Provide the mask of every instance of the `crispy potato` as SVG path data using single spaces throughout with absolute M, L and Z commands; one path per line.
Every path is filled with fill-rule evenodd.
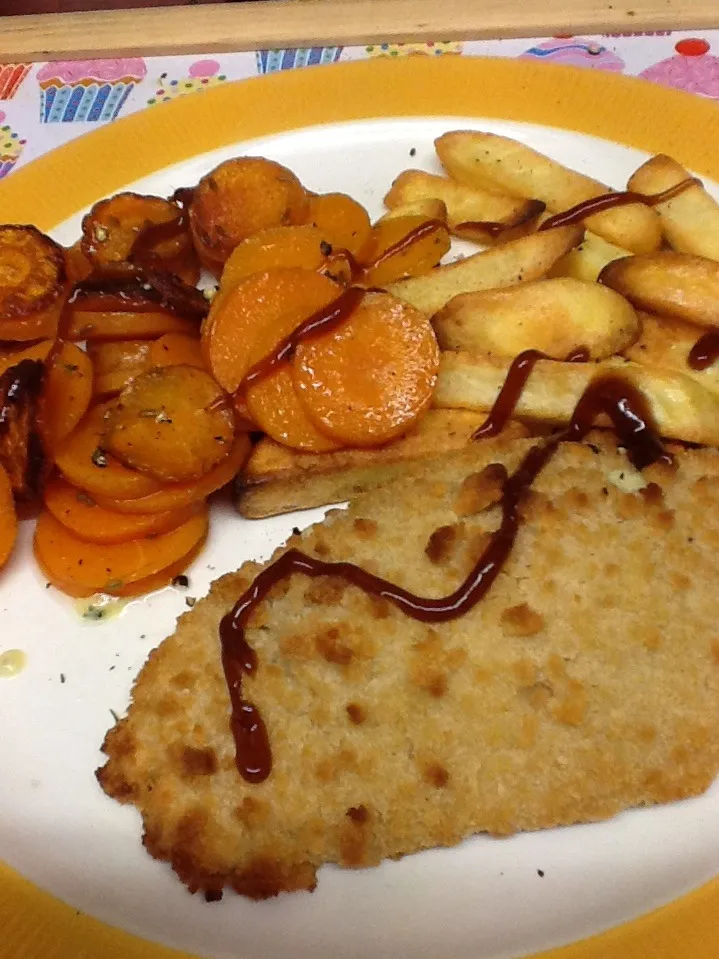
M 384 199 L 385 205 L 392 209 L 396 207 L 426 199 L 435 198 L 444 202 L 447 210 L 447 221 L 452 233 L 460 237 L 487 244 L 516 237 L 531 231 L 536 225 L 538 217 L 544 212 L 545 204 L 540 201 L 493 193 L 456 182 L 448 178 L 427 173 L 417 170 L 405 170 L 396 178 Z M 506 228 L 501 230 L 483 228 L 479 224 L 502 224 Z
M 436 219 L 446 223 L 448 217 L 446 204 L 442 200 L 431 197 L 422 197 L 402 203 L 399 203 L 387 211 L 379 218 L 378 223 L 407 216 L 421 216 L 427 219 Z
M 592 359 L 603 359 L 628 347 L 639 336 L 640 324 L 635 311 L 625 299 L 608 288 L 570 278 L 554 278 L 503 289 L 464 294 L 454 298 L 432 320 L 441 348 L 512 357 L 527 349 L 538 349 L 557 359 L 563 359 L 578 346 L 588 349 Z
M 719 394 L 719 360 L 703 370 L 694 370 L 688 364 L 688 355 L 702 333 L 695 325 L 674 319 L 669 319 L 640 311 L 641 334 L 635 342 L 623 351 L 623 355 L 629 359 L 646 366 L 677 370 L 694 379 L 715 394 Z
M 671 246 L 678 251 L 695 254 L 719 261 L 719 203 L 706 191 L 701 183 L 696 183 L 672 199 L 656 205 L 655 209 L 660 218 L 664 234 Z M 660 193 L 689 178 L 691 174 L 672 158 L 657 154 L 640 167 L 631 177 L 628 184 L 630 190 L 648 194 Z
M 582 394 L 593 379 L 607 373 L 618 373 L 643 394 L 659 432 L 667 438 L 710 445 L 719 445 L 719 398 L 686 374 L 673 370 L 642 366 L 621 358 L 613 358 L 599 363 L 572 363 L 544 360 L 538 362 L 529 377 L 516 407 L 517 417 L 557 424 L 568 424 Z M 509 366 L 508 359 L 477 357 L 464 353 L 444 352 L 442 356 L 435 399 L 435 406 L 459 409 L 490 410 L 506 378 Z
M 526 236 L 437 268 L 422 276 L 408 278 L 389 285 L 387 291 L 431 315 L 447 304 L 453 297 L 463 293 L 506 287 L 539 279 L 544 276 L 561 257 L 581 242 L 584 230 L 577 226 L 566 226 Z
M 485 414 L 462 410 L 429 410 L 405 436 L 381 448 L 372 450 L 346 450 L 319 454 L 297 453 L 265 437 L 255 447 L 237 484 L 237 509 L 246 518 L 260 518 L 344 501 L 366 490 L 380 486 L 406 472 L 409 464 L 421 459 L 440 456 L 466 446 L 474 432 L 484 422 Z M 527 436 L 527 430 L 518 423 L 509 423 L 501 439 Z
M 596 282 L 599 275 L 604 267 L 612 261 L 631 255 L 628 250 L 618 247 L 597 235 L 586 231 L 583 241 L 559 260 L 549 272 L 550 277 L 566 276 L 592 283 Z
M 570 169 L 517 141 L 506 137 L 475 131 L 458 131 L 445 134 L 434 141 L 440 160 L 451 177 L 468 186 L 507 192 L 516 196 L 542 200 L 551 212 L 562 212 L 582 202 L 613 191 L 602 183 Z M 632 252 L 648 253 L 658 249 L 661 243 L 661 227 L 657 214 L 648 206 L 638 203 L 615 208 L 586 218 L 587 229 Z
M 654 254 L 629 257 L 612 262 L 603 269 L 598 281 L 620 293 L 636 307 L 651 312 L 674 317 L 704 326 L 719 327 L 719 263 L 703 257 L 670 251 L 662 251 Z

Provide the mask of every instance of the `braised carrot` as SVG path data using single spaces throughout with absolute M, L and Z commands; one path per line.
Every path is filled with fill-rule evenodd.
M 194 366 L 199 369 L 204 369 L 204 364 L 199 337 L 178 333 L 169 333 L 152 342 L 149 347 L 149 367 L 160 367 L 182 365 Z
M 183 333 L 192 335 L 197 333 L 197 325 L 189 320 L 160 311 L 136 312 L 109 312 L 77 309 L 73 311 L 68 333 L 68 339 L 90 342 L 125 339 L 154 339 L 169 333 Z M 0 320 L 0 336 L 3 334 Z
M 0 375 L 25 359 L 44 361 L 50 352 L 53 345 L 53 340 L 47 339 L 28 347 L 19 349 L 5 350 L 0 351 Z
M 94 392 L 96 396 L 108 396 L 120 392 L 133 377 L 151 368 L 153 364 L 150 359 L 151 341 L 136 340 L 90 342 L 86 349 L 93 364 L 94 372 Z
M 12 551 L 17 535 L 18 523 L 10 480 L 4 468 L 0 465 L 0 569 L 5 565 Z
M 318 228 L 327 242 L 336 250 L 343 249 L 348 250 L 354 257 L 358 257 L 369 241 L 372 229 L 369 217 L 365 209 L 355 200 L 343 193 L 330 193 L 310 196 L 307 217 L 307 222 Z
M 368 293 L 347 320 L 333 331 L 304 341 L 297 348 L 293 363 L 293 375 L 298 394 L 307 412 L 321 430 L 340 442 L 355 446 L 372 446 L 386 442 L 405 432 L 430 403 L 439 365 L 439 349 L 430 322 L 423 313 L 385 293 Z
M 299 267 L 309 270 L 318 270 L 324 263 L 332 248 L 325 242 L 323 231 L 312 225 L 269 227 L 245 239 L 234 249 L 224 266 L 221 277 L 220 292 L 222 296 L 251 274 L 281 267 Z
M 249 411 L 253 421 L 274 440 L 294 449 L 307 452 L 326 452 L 336 450 L 343 445 L 321 431 L 305 411 L 295 389 L 289 364 L 284 364 L 275 371 L 259 380 L 247 389 L 246 398 Z
M 93 392 L 93 364 L 87 353 L 72 343 L 64 343 L 47 370 L 40 407 L 40 422 L 46 446 L 51 451 L 67 438 L 79 423 L 89 408 Z
M 379 220 L 373 228 L 372 239 L 363 252 L 365 267 L 363 281 L 369 286 L 383 286 L 403 277 L 420 275 L 437 266 L 450 247 L 451 242 L 448 227 L 441 220 L 429 220 L 420 214 Z

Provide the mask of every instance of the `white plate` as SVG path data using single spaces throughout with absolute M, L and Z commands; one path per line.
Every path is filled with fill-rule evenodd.
M 73 602 L 48 589 L 31 562 L 28 528 L 2 581 L 0 596 L 0 650 L 18 646 L 28 653 L 28 665 L 17 678 L 0 682 L 0 858 L 39 885 L 79 909 L 145 938 L 219 959 L 319 959 L 323 957 L 409 959 L 450 955 L 455 959 L 506 959 L 581 938 L 667 902 L 716 875 L 719 858 L 719 784 L 699 799 L 629 813 L 608 822 L 495 840 L 480 836 L 455 848 L 426 852 L 362 872 L 323 868 L 316 893 L 287 895 L 275 901 L 252 903 L 229 894 L 217 905 L 189 895 L 167 866 L 151 859 L 140 844 L 140 815 L 106 798 L 95 781 L 94 771 L 104 760 L 98 748 L 115 712 L 124 713 L 132 681 L 151 648 L 171 631 L 188 595 L 203 596 L 213 578 L 251 558 L 265 557 L 297 526 L 321 517 L 320 510 L 262 521 L 244 521 L 225 504 L 216 510 L 208 546 L 189 572 L 190 590 L 170 589 L 127 605 L 119 617 L 94 625 L 81 620 Z M 311 190 L 349 192 L 378 216 L 384 191 L 403 168 L 416 167 L 437 171 L 432 138 L 449 129 L 474 127 L 514 136 L 571 165 L 620 188 L 645 156 L 626 147 L 566 131 L 513 123 L 448 117 L 357 122 L 315 128 L 233 145 L 173 167 L 127 187 L 161 195 L 192 182 L 222 159 L 240 153 L 269 156 L 289 165 Z M 79 234 L 81 211 L 55 231 L 56 239 L 69 243 Z

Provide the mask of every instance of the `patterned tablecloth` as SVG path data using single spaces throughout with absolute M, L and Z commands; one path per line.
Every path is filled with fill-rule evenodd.
M 376 44 L 363 47 L 326 46 L 303 49 L 281 49 L 218 55 L 176 56 L 30 64 L 0 64 L 0 178 L 9 175 L 22 164 L 102 124 L 170 99 L 199 92 L 217 85 L 275 71 L 357 59 L 414 55 L 439 56 L 498 56 L 570 64 L 588 68 L 626 73 L 716 100 L 719 110 L 719 30 L 696 33 L 676 32 L 560 37 L 530 40 L 446 41 L 412 44 Z

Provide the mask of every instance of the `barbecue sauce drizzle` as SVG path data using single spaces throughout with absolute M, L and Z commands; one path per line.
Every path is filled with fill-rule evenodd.
M 719 330 L 709 330 L 702 335 L 692 347 L 688 355 L 687 360 L 688 366 L 693 370 L 698 371 L 702 371 L 714 364 L 719 357 Z
M 622 206 L 638 203 L 651 207 L 673 199 L 694 185 L 701 185 L 701 179 L 690 177 L 657 194 L 644 194 L 632 191 L 623 191 L 607 193 L 581 202 L 565 211 L 552 215 L 538 227 L 538 233 L 556 227 L 581 223 L 586 218 Z M 457 229 L 466 228 L 481 229 L 492 238 L 496 239 L 506 231 L 516 228 L 516 224 L 509 224 L 491 221 L 470 221 L 458 224 Z
M 561 442 L 578 442 L 583 439 L 600 413 L 607 414 L 634 467 L 641 469 L 660 459 L 669 459 L 652 425 L 649 411 L 642 395 L 619 375 L 608 375 L 593 380 L 580 399 L 568 427 L 545 442 L 530 448 L 515 472 L 506 480 L 500 502 L 502 518 L 487 547 L 463 583 L 449 596 L 436 599 L 421 597 L 348 562 L 325 562 L 292 549 L 261 571 L 220 624 L 221 657 L 231 704 L 230 726 L 235 741 L 237 770 L 250 783 L 263 782 L 272 770 L 272 751 L 267 730 L 259 710 L 243 695 L 243 677 L 257 672 L 257 655 L 247 641 L 245 631 L 252 613 L 267 596 L 274 585 L 294 572 L 313 577 L 324 575 L 339 576 L 369 594 L 386 599 L 411 618 L 428 623 L 444 622 L 465 614 L 486 595 L 513 549 L 521 521 L 519 505 Z

